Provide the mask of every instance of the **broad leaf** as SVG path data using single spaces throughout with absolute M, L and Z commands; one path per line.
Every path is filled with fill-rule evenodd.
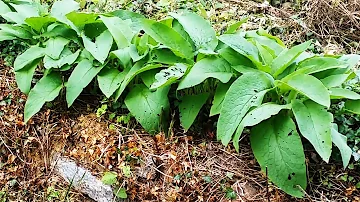
M 345 103 L 345 109 L 350 112 L 355 114 L 359 114 L 360 116 L 360 100 L 347 100 Z
M 185 30 L 183 26 L 180 24 L 178 20 L 174 19 L 173 18 L 172 24 L 172 28 L 182 36 L 185 40 L 189 42 L 189 44 L 191 44 L 192 49 L 195 50 L 196 48 L 194 43 L 189 35 Z
M 31 27 L 38 32 L 41 32 L 43 28 L 45 28 L 50 24 L 56 22 L 56 19 L 50 16 L 42 16 L 40 17 L 33 17 L 25 19 L 25 22 Z
M 302 61 L 297 67 L 297 71 L 295 72 L 300 72 L 306 74 L 312 74 L 323 71 L 331 69 L 342 68 L 346 69 L 348 65 L 345 63 L 335 58 L 329 57 L 313 57 Z
M 106 97 L 108 98 L 119 88 L 121 83 L 124 79 L 126 72 L 121 72 L 115 68 L 104 68 L 97 76 L 98 84 L 99 82 L 99 87 Z
M 145 85 L 140 84 L 135 86 L 135 88 L 131 90 L 125 99 L 125 103 L 127 107 L 131 113 L 146 131 L 153 134 L 159 131 L 161 124 L 161 118 L 168 116 L 167 112 L 168 112 L 170 106 L 167 96 L 169 88 L 162 88 L 158 89 L 154 92 L 150 91 Z
M 95 39 L 95 43 L 93 42 L 88 38 L 84 35 L 82 35 L 82 37 L 84 44 L 85 48 L 89 51 L 94 58 L 103 64 L 107 58 L 108 55 L 110 50 L 113 43 L 113 39 L 110 32 L 107 30 L 106 30 Z
M 128 198 L 126 191 L 124 188 L 117 188 L 116 190 L 115 188 L 114 194 L 119 198 L 124 199 Z
M 95 13 L 91 13 L 77 12 L 74 11 L 67 14 L 66 13 L 66 18 L 72 22 L 74 26 L 76 26 L 79 30 L 83 30 L 86 25 L 89 24 L 95 23 L 98 16 L 99 15 Z M 95 29 L 94 31 L 96 31 Z
M 217 139 L 222 141 L 223 145 L 227 145 L 231 139 L 236 129 L 245 115 L 251 107 L 255 106 L 259 106 L 262 102 L 264 96 L 269 89 L 272 88 L 272 81 L 268 77 L 268 76 L 262 73 L 257 73 L 248 73 L 241 76 L 232 84 L 225 96 L 217 125 Z
M 112 185 L 116 183 L 117 181 L 117 173 L 113 172 L 105 172 L 101 180 L 105 185 Z
M 184 10 L 179 10 L 178 13 L 171 13 L 171 16 L 178 20 L 178 21 L 183 27 L 186 32 L 187 32 L 197 48 L 197 49 L 214 50 L 216 47 L 218 43 L 216 36 L 215 30 L 212 28 L 211 24 L 200 16 L 192 12 L 191 12 Z
M 214 116 L 215 115 L 220 114 L 223 103 L 226 93 L 230 87 L 231 85 L 231 83 L 229 82 L 225 84 L 221 83 L 219 83 L 216 89 L 214 97 L 210 111 L 210 116 Z
M 72 105 L 75 100 L 80 94 L 82 91 L 92 80 L 101 70 L 104 66 L 97 67 L 93 66 L 93 65 L 90 61 L 86 60 L 82 60 L 75 68 L 72 72 L 68 80 L 66 87 L 66 98 L 68 106 L 69 107 Z
M 179 103 L 180 118 L 180 122 L 184 129 L 185 129 L 186 132 L 191 126 L 195 120 L 199 112 L 202 107 L 206 102 L 209 96 L 209 93 L 201 93 L 203 94 L 193 95 L 187 95 L 183 97 L 180 104 Z
M 238 34 L 224 34 L 219 37 L 220 42 L 221 41 L 239 53 L 245 56 L 253 62 L 254 64 L 261 65 L 260 61 L 259 54 L 258 50 L 255 45 L 248 41 L 242 36 Z
M 352 150 L 347 144 L 347 137 L 339 133 L 335 128 L 331 128 L 332 142 L 339 148 L 342 158 L 343 166 L 345 170 L 350 161 L 352 154 Z
M 344 98 L 354 100 L 358 100 L 360 99 L 360 95 L 350 90 L 341 88 L 332 88 L 330 89 L 329 90 L 331 99 L 342 99 Z
M 132 30 L 127 22 L 120 19 L 121 18 L 115 17 L 109 17 L 101 16 L 100 18 L 109 30 L 115 41 L 119 49 L 121 49 L 129 46 L 131 43 L 132 38 L 134 34 L 133 34 Z
M 6 33 L 10 35 L 14 36 L 18 38 L 25 39 L 30 39 L 32 38 L 32 34 L 31 33 L 27 31 L 23 28 L 22 27 L 8 24 L 0 24 L 0 31 L 1 29 L 3 33 Z
M 57 60 L 55 60 L 50 57 L 46 55 L 44 58 L 44 66 L 46 69 L 55 68 L 60 68 L 65 65 L 67 64 L 70 65 L 74 63 L 78 57 L 80 53 L 80 50 L 78 50 L 74 53 L 72 53 L 70 49 L 66 47 L 62 52 L 59 59 Z
M 215 78 L 220 80 L 222 83 L 226 83 L 231 79 L 232 75 L 231 67 L 227 61 L 221 58 L 217 58 L 213 57 L 211 58 L 207 58 L 203 59 L 198 62 L 191 68 L 189 72 L 185 77 L 180 83 L 178 87 L 178 91 L 179 90 L 192 87 L 197 85 L 201 83 L 206 79 L 212 77 L 210 78 Z
M 338 75 L 333 75 L 326 77 L 323 79 L 321 79 L 321 82 L 328 88 L 338 87 L 342 85 L 348 78 L 349 76 L 349 74 L 336 74 Z
M 72 0 L 61 0 L 59 1 L 55 1 L 51 9 L 50 14 L 59 21 L 66 24 L 71 26 L 76 32 L 80 32 L 78 30 L 66 16 L 67 14 L 80 9 L 80 4 Z
M 47 42 L 46 48 L 45 51 L 46 55 L 56 60 L 59 59 L 60 55 L 64 49 L 66 45 L 70 42 L 69 40 L 62 37 L 58 37 L 54 38 L 50 38 Z
M 187 60 L 183 58 L 176 56 L 170 49 L 164 48 L 159 48 L 157 49 L 152 49 L 150 53 L 150 62 L 167 64 L 171 65 L 177 63 L 187 63 Z
M 296 46 L 295 46 L 292 48 L 288 50 L 288 49 L 283 50 L 273 61 L 271 65 L 271 68 L 273 76 L 276 77 L 282 73 L 296 58 L 310 46 L 311 42 L 312 41 L 309 41 Z
M 230 25 L 228 27 L 225 33 L 223 34 L 233 34 L 239 29 L 241 25 L 247 22 L 248 18 L 249 17 L 244 17 L 246 18 L 242 18 L 241 20 Z
M 113 56 L 117 57 L 119 59 L 120 63 L 124 69 L 130 67 L 131 63 L 130 48 L 131 47 L 126 47 L 126 48 L 113 51 L 112 51 L 110 55 Z
M 44 48 L 43 48 L 36 46 L 32 46 L 23 53 L 16 58 L 14 62 L 14 70 L 17 71 L 21 70 L 23 68 L 27 65 L 31 63 L 35 60 L 44 56 L 45 53 Z
M 128 10 L 117 10 L 110 13 L 110 14 L 117 17 L 121 18 L 123 20 L 131 20 L 131 27 L 135 33 L 139 33 L 142 28 L 142 21 L 145 17 L 142 15 L 138 13 L 133 12 Z
M 328 162 L 331 154 L 332 149 L 331 130 L 331 124 L 333 120 L 332 114 L 328 112 L 324 107 L 312 101 L 308 100 L 303 103 L 295 99 L 292 104 L 292 109 L 298 126 L 301 134 L 312 144 L 317 152 L 322 158 L 326 162 Z
M 236 66 L 240 65 L 248 67 L 254 67 L 253 62 L 252 64 L 251 60 L 244 56 L 239 53 L 233 49 L 229 47 L 226 47 L 219 50 L 219 55 L 226 60 L 232 65 L 230 66 Z
M 4 41 L 17 39 L 17 37 L 7 32 L 5 32 L 1 30 L 0 31 L 0 42 Z
M 233 138 L 233 144 L 237 152 L 239 152 L 239 143 L 240 137 L 245 127 L 254 126 L 260 123 L 265 120 L 269 119 L 272 116 L 276 115 L 283 109 L 289 109 L 292 107 L 289 105 L 281 105 L 270 103 L 265 103 L 247 113 L 246 115 L 240 123 Z
M 155 79 L 156 81 L 152 84 L 150 89 L 154 89 L 170 85 L 175 82 L 182 77 L 185 73 L 187 69 L 187 66 L 179 63 L 166 69 L 161 70 L 160 72 L 155 75 Z
M 30 92 L 27 100 L 25 105 L 24 114 L 24 122 L 27 122 L 32 116 L 38 112 L 45 103 L 54 100 L 58 95 L 63 86 L 61 77 L 57 72 L 53 72 L 49 74 L 40 79 L 34 87 Z
M 145 33 L 149 34 L 152 38 L 159 42 L 168 47 L 178 56 L 185 58 L 191 58 L 193 57 L 193 53 L 191 45 L 178 33 L 173 29 L 161 23 L 155 21 L 149 20 L 143 20 L 143 28 L 145 31 Z
M 9 12 L 12 12 L 10 8 L 9 8 L 7 4 L 6 4 L 1 0 L 0 1 L 0 15 L 2 15 Z
M 31 86 L 32 79 L 36 68 L 39 63 L 39 60 L 35 60 L 35 61 L 18 71 L 15 72 L 15 77 L 18 88 L 25 94 L 28 94 L 30 90 Z
M 301 191 L 306 189 L 307 183 L 305 159 L 304 153 L 301 140 L 296 130 L 296 126 L 290 117 L 280 114 L 267 120 L 252 128 L 250 137 L 251 145 L 254 154 L 261 167 L 263 172 L 268 172 L 268 177 L 274 184 L 287 193 L 296 197 L 303 197 L 304 193 Z
M 321 81 L 310 75 L 303 74 L 299 74 L 292 77 L 287 81 L 286 85 L 287 85 L 301 94 L 306 96 L 312 100 L 326 107 L 330 107 L 330 97 L 329 93 L 327 89 L 321 82 Z
M 17 13 L 21 14 L 24 18 L 24 21 L 27 18 L 34 17 L 38 17 L 39 15 L 39 9 L 34 6 L 30 4 L 16 4 L 10 3 L 10 4 L 17 12 Z
M 116 92 L 115 96 L 115 100 L 117 100 L 121 95 L 131 80 L 137 75 L 143 72 L 161 67 L 161 65 L 159 64 L 151 64 L 144 66 L 143 67 L 144 63 L 143 61 L 139 61 L 132 67 L 125 77 L 123 82 L 121 83 L 120 87 Z

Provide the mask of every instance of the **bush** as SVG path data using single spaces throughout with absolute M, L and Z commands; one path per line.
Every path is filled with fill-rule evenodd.
M 217 36 L 210 24 L 200 16 L 185 10 L 181 10 L 160 21 L 146 19 L 139 14 L 124 10 L 120 10 L 104 14 L 78 12 L 79 4 L 71 0 L 64 0 L 53 3 L 50 13 L 38 3 L 28 3 L 6 4 L 0 1 L 0 15 L 10 23 L 0 25 L 1 40 L 21 40 L 26 42 L 30 47 L 15 59 L 14 68 L 17 83 L 22 92 L 29 94 L 25 107 L 25 123 L 38 112 L 45 103 L 56 98 L 64 88 L 69 108 L 88 84 L 95 79 L 104 95 L 115 102 L 122 97 L 127 108 L 140 124 L 151 134 L 167 128 L 170 108 L 176 101 L 180 116 L 180 122 L 186 131 L 191 127 L 200 110 L 209 99 L 213 97 L 210 116 L 220 115 L 217 125 L 217 137 L 225 146 L 232 140 L 237 151 L 240 135 L 245 127 L 251 127 L 250 141 L 255 156 L 263 170 L 268 172 L 268 176 L 279 188 L 296 197 L 303 197 L 307 184 L 305 160 L 300 134 L 312 144 L 324 161 L 328 162 L 331 154 L 333 142 L 340 150 L 345 168 L 349 164 L 352 152 L 346 143 L 346 137 L 340 134 L 333 122 L 333 116 L 328 110 L 332 100 L 347 100 L 344 107 L 350 112 L 360 114 L 359 105 L 360 94 L 341 88 L 342 84 L 354 76 L 353 68 L 359 60 L 359 55 L 327 56 L 313 55 L 306 52 L 311 43 L 309 41 L 289 49 L 276 37 L 270 35 L 263 30 L 251 31 L 237 31 L 242 22 L 231 25 L 223 35 Z M 32 78 L 37 68 L 43 72 L 43 76 L 32 88 Z M 198 86 L 210 80 L 216 80 L 215 84 L 199 90 Z M 215 96 L 211 96 L 211 89 L 216 86 Z M 170 106 L 169 94 L 175 95 Z

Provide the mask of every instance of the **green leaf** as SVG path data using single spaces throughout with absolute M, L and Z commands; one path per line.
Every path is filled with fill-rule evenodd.
M 307 183 L 305 159 L 304 153 L 301 140 L 296 130 L 296 126 L 290 117 L 280 114 L 259 124 L 252 128 L 250 137 L 251 145 L 254 154 L 261 167 L 263 172 L 268 171 L 268 178 L 277 186 L 288 194 L 297 197 L 303 197 L 304 193 L 301 191 L 306 189 Z
M 330 98 L 333 99 L 341 99 L 345 98 L 347 99 L 356 100 L 360 99 L 360 95 L 350 90 L 341 88 L 332 88 L 330 89 L 329 90 L 330 94 Z
M 174 19 L 173 18 L 172 24 L 172 28 L 182 36 L 185 40 L 189 42 L 189 44 L 191 44 L 192 49 L 195 50 L 196 48 L 194 43 L 187 32 L 185 31 L 184 27 L 180 24 L 178 20 Z
M 39 12 L 38 8 L 37 8 L 31 4 L 16 4 L 10 3 L 10 4 L 17 12 L 17 13 L 21 14 L 24 18 L 24 21 L 27 18 L 33 17 L 37 17 L 39 16 Z
M 307 59 L 299 63 L 297 67 L 297 71 L 295 72 L 300 72 L 306 74 L 313 74 L 319 72 L 320 72 L 331 69 L 343 68 L 343 69 L 347 68 L 347 64 L 335 58 L 329 57 L 314 57 Z
M 85 26 L 85 25 L 95 23 L 98 16 L 99 15 L 95 13 L 91 13 L 77 12 L 74 11 L 67 14 L 66 15 L 67 19 L 71 21 L 79 30 L 83 30 Z
M 265 120 L 269 119 L 270 117 L 278 114 L 281 110 L 285 109 L 289 109 L 292 107 L 289 105 L 280 105 L 272 103 L 265 103 L 247 113 L 246 115 L 240 123 L 233 138 L 233 144 L 237 152 L 239 152 L 239 143 L 240 137 L 245 127 L 254 126 L 260 123 Z
M 4 15 L 3 14 L 11 12 L 11 9 L 7 6 L 9 5 L 5 4 L 2 0 L 0 0 L 0 15 Z
M 44 67 L 47 69 L 56 68 L 60 68 L 67 64 L 70 65 L 74 63 L 78 57 L 80 53 L 80 49 L 74 53 L 73 54 L 69 48 L 65 47 L 61 54 L 60 53 L 60 58 L 57 60 L 55 60 L 50 57 L 46 55 L 44 58 Z
M 225 97 L 223 102 L 223 106 L 221 110 L 219 119 L 217 125 L 217 139 L 222 141 L 223 145 L 227 145 L 231 139 L 236 129 L 245 115 L 251 107 L 255 106 L 259 106 L 262 102 L 264 96 L 269 89 L 272 88 L 272 82 L 267 75 L 261 73 L 248 73 L 241 76 L 231 85 Z
M 123 188 L 119 188 L 114 191 L 116 192 L 114 192 L 117 197 L 122 199 L 126 199 L 128 197 L 125 189 Z
M 82 91 L 92 80 L 102 69 L 105 66 L 95 67 L 90 61 L 86 60 L 82 60 L 75 68 L 72 72 L 68 80 L 66 87 L 66 98 L 68 106 L 69 107 L 72 105 L 75 100 L 80 94 Z
M 98 83 L 101 90 L 105 95 L 108 98 L 120 87 L 121 83 L 124 79 L 125 75 L 127 72 L 125 71 L 121 72 L 115 68 L 104 68 L 97 76 Z
M 131 27 L 135 33 L 139 33 L 142 28 L 142 21 L 145 17 L 142 15 L 138 13 L 133 12 L 128 10 L 123 10 L 119 9 L 121 10 L 117 10 L 110 13 L 112 15 L 120 18 L 123 20 L 131 20 Z
M 35 61 L 20 70 L 15 72 L 15 77 L 18 88 L 25 94 L 28 94 L 30 90 L 31 86 L 31 82 L 36 68 L 40 61 L 39 60 L 35 60 Z
M 131 113 L 146 131 L 152 134 L 156 133 L 160 129 L 160 125 L 161 117 L 165 117 L 169 114 L 162 114 L 167 111 L 170 106 L 167 96 L 169 88 L 162 88 L 158 89 L 154 92 L 152 92 L 144 85 L 140 84 L 135 86 L 129 93 L 125 99 L 125 103 L 127 107 Z
M 30 39 L 32 38 L 32 34 L 22 27 L 8 24 L 0 24 L 0 28 L 2 31 L 3 32 L 8 34 L 9 35 L 14 36 L 18 38 L 25 39 Z
M 143 61 L 140 61 L 136 63 L 135 64 L 130 70 L 125 77 L 123 82 L 121 83 L 120 87 L 116 92 L 115 96 L 115 100 L 117 100 L 121 95 L 131 80 L 137 75 L 143 72 L 154 69 L 160 68 L 163 65 L 159 64 L 151 64 L 144 66 L 143 67 L 144 63 Z
M 282 73 L 296 58 L 310 46 L 311 42 L 312 41 L 309 41 L 296 46 L 295 46 L 290 49 L 286 49 L 281 52 L 273 61 L 271 65 L 271 68 L 273 76 L 276 77 Z
M 287 81 L 286 85 L 295 90 L 301 94 L 306 96 L 312 100 L 324 106 L 329 107 L 330 107 L 330 97 L 329 93 L 327 89 L 321 82 L 321 81 L 310 75 L 303 74 L 299 74 L 292 77 Z
M 0 42 L 9 40 L 13 40 L 17 38 L 17 37 L 7 32 L 5 32 L 1 30 L 0 31 Z
M 66 16 L 67 14 L 80 9 L 80 4 L 72 0 L 61 0 L 59 1 L 55 1 L 51 9 L 50 14 L 58 20 L 63 23 L 67 24 L 70 22 L 67 18 Z
M 323 79 L 321 79 L 321 81 L 327 88 L 338 87 L 340 86 L 348 79 L 349 75 L 350 74 L 336 74 L 338 75 L 333 75 L 326 77 Z
M 14 70 L 17 71 L 21 70 L 23 68 L 27 65 L 31 63 L 35 60 L 44 56 L 45 53 L 44 48 L 42 48 L 38 46 L 32 46 L 16 58 L 14 62 Z
M 93 42 L 88 38 L 84 35 L 82 35 L 82 37 L 84 44 L 85 48 L 89 51 L 94 58 L 103 64 L 107 58 L 113 43 L 113 39 L 110 32 L 107 30 L 106 30 L 95 39 L 95 43 Z
M 183 64 L 178 63 L 166 69 L 161 70 L 160 72 L 155 75 L 155 77 L 156 81 L 152 84 L 150 89 L 154 89 L 170 85 L 173 83 L 174 83 L 184 75 L 187 69 L 187 66 Z
M 345 170 L 350 161 L 352 154 L 352 150 L 347 144 L 347 137 L 339 133 L 335 128 L 331 128 L 332 142 L 339 148 L 342 158 L 343 166 Z
M 252 64 L 251 60 L 244 56 L 239 53 L 233 49 L 229 47 L 226 47 L 219 50 L 219 55 L 226 60 L 232 65 L 230 66 L 236 66 L 240 65 L 250 67 L 254 67 L 253 62 Z
M 345 109 L 350 112 L 356 114 L 360 114 L 360 100 L 347 100 L 345 103 Z
M 197 48 L 197 49 L 214 50 L 218 44 L 218 40 L 217 40 L 215 31 L 212 27 L 211 24 L 200 16 L 192 12 L 191 12 L 184 10 L 179 10 L 178 13 L 171 13 L 170 15 L 176 19 L 183 27 L 186 32 L 187 32 Z
M 156 74 L 160 72 L 160 70 L 158 69 L 151 69 L 153 70 L 146 71 L 140 74 L 141 79 L 146 86 L 150 89 L 151 85 L 156 81 L 155 76 Z
M 53 72 L 41 78 L 30 92 L 27 100 L 25 105 L 24 114 L 24 122 L 27 122 L 32 116 L 38 112 L 45 103 L 54 100 L 58 95 L 63 86 L 61 77 L 57 72 Z
M 211 58 L 207 58 L 203 59 L 198 62 L 191 68 L 189 72 L 181 82 L 180 82 L 177 90 L 179 90 L 192 87 L 197 85 L 201 83 L 206 79 L 210 77 L 213 78 L 219 79 L 222 83 L 226 83 L 231 79 L 232 75 L 231 67 L 227 61 L 221 58 L 217 58 L 213 57 Z
M 332 149 L 331 130 L 331 122 L 333 121 L 333 117 L 331 113 L 327 112 L 327 110 L 322 106 L 312 101 L 308 100 L 303 103 L 295 99 L 292 104 L 292 109 L 298 126 L 301 134 L 312 144 L 317 152 L 322 158 L 326 162 L 328 162 L 331 154 Z
M 110 17 L 100 16 L 101 19 L 106 26 L 108 28 L 116 43 L 118 48 L 121 49 L 129 46 L 134 35 L 127 21 L 124 21 L 117 17 Z
M 71 41 L 62 37 L 57 37 L 55 38 L 50 38 L 47 42 L 47 43 L 45 51 L 46 55 L 56 60 L 59 59 L 60 55 L 64 49 L 66 45 Z
M 234 23 L 229 26 L 228 27 L 225 33 L 223 34 L 233 34 L 239 29 L 241 25 L 247 22 L 248 18 L 249 17 L 244 17 L 246 18 L 243 18 L 239 21 Z
M 113 172 L 105 172 L 101 180 L 105 185 L 112 185 L 116 183 L 117 181 L 117 173 Z
M 131 64 L 130 47 L 126 47 L 126 48 L 113 51 L 112 51 L 110 55 L 112 55 L 118 58 L 120 62 L 120 63 L 124 69 L 130 66 Z
M 213 116 L 219 114 L 220 114 L 223 103 L 226 93 L 230 87 L 232 83 L 229 82 L 225 84 L 221 83 L 219 83 L 216 89 L 214 97 L 210 111 L 210 115 L 208 116 Z
M 6 21 L 15 23 L 16 24 L 20 25 L 25 24 L 25 19 L 27 18 L 20 13 L 16 12 L 10 12 L 8 13 L 2 14 L 2 16 Z
M 170 49 L 164 48 L 159 48 L 155 49 L 152 49 L 150 53 L 150 62 L 156 63 L 160 63 L 172 65 L 176 63 L 187 63 L 187 60 L 183 58 L 176 56 Z
M 258 42 L 256 40 L 255 44 L 258 49 L 259 53 L 263 66 L 265 66 L 264 69 L 268 72 L 270 72 L 270 67 L 267 65 L 270 65 L 272 62 L 274 58 L 273 57 L 271 53 Z
M 203 94 L 193 95 L 185 95 L 182 99 L 180 105 L 179 103 L 180 118 L 180 122 L 184 129 L 185 129 L 186 132 L 191 126 L 195 120 L 199 112 L 202 107 L 206 102 L 210 94 L 208 93 L 201 93 Z
M 56 19 L 50 16 L 43 16 L 39 17 L 33 17 L 25 19 L 25 22 L 36 31 L 39 32 L 41 32 L 43 27 L 44 28 L 46 27 L 50 24 L 56 22 Z
M 173 29 L 161 23 L 155 21 L 149 20 L 143 20 L 143 27 L 144 31 L 157 41 L 170 48 L 177 56 L 185 58 L 191 58 L 193 57 L 193 53 L 191 45 L 178 33 Z
M 242 55 L 243 55 L 252 61 L 254 64 L 261 65 L 259 55 L 259 53 L 255 45 L 248 41 L 242 36 L 238 34 L 224 34 L 219 37 L 220 42 L 221 41 Z

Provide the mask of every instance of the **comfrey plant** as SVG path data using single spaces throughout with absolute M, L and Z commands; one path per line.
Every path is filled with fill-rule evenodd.
M 239 139 L 244 129 L 249 127 L 251 145 L 256 158 L 263 170 L 267 170 L 269 179 L 287 193 L 296 197 L 303 197 L 307 184 L 305 158 L 300 134 L 309 141 L 324 161 L 328 162 L 331 154 L 333 142 L 340 150 L 345 168 L 348 164 L 352 153 L 346 142 L 346 137 L 337 132 L 337 126 L 333 124 L 333 116 L 328 110 L 332 100 L 345 99 L 347 110 L 352 113 L 360 113 L 360 95 L 343 88 L 342 84 L 355 76 L 354 69 L 360 57 L 356 55 L 330 56 L 312 55 L 306 52 L 311 42 L 306 42 L 288 49 L 278 38 L 270 35 L 263 30 L 251 31 L 237 31 L 242 22 L 231 25 L 225 33 L 219 36 L 205 19 L 189 11 L 181 10 L 160 21 L 145 19 L 142 15 L 123 10 L 103 14 L 78 12 L 79 4 L 71 0 L 56 1 L 49 12 L 38 3 L 24 1 L 0 2 L 0 15 L 7 20 L 7 24 L 0 24 L 0 41 L 9 40 L 20 40 L 26 42 L 30 47 L 15 59 L 14 68 L 17 83 L 20 90 L 28 96 L 25 108 L 25 123 L 38 112 L 45 103 L 53 100 L 64 90 L 69 108 L 88 84 L 96 79 L 100 89 L 106 97 L 114 101 L 123 100 L 127 108 L 147 132 L 153 133 L 166 128 L 171 106 L 176 106 L 180 114 L 180 122 L 186 131 L 191 127 L 200 110 L 209 99 L 213 99 L 209 116 L 219 115 L 217 126 L 217 137 L 225 146 L 231 141 L 239 152 Z M 189 94 L 189 90 L 209 80 L 216 80 L 216 89 L 214 97 L 207 91 Z M 43 72 L 43 77 L 33 86 L 33 76 L 35 71 Z M 179 105 L 170 105 L 169 93 L 177 98 Z

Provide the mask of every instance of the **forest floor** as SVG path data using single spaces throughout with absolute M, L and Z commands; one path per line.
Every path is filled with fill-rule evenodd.
M 320 159 L 311 147 L 305 146 L 308 169 L 308 185 L 305 198 L 300 200 L 290 197 L 267 181 L 266 174 L 261 171 L 251 151 L 247 135 L 245 134 L 240 146 L 241 152 L 237 154 L 232 146 L 225 147 L 216 141 L 213 126 L 186 133 L 176 128 L 172 129 L 169 138 L 162 134 L 152 136 L 147 134 L 132 122 L 128 124 L 119 124 L 106 118 L 107 114 L 98 118 L 96 111 L 101 104 L 101 98 L 94 99 L 93 95 L 83 94 L 69 110 L 61 98 L 46 106 L 25 125 L 23 121 L 23 111 L 26 98 L 17 88 L 12 68 L 4 65 L 4 61 L 0 57 L 0 202 L 11 201 L 93 201 L 85 195 L 75 190 L 53 170 L 57 156 L 63 156 L 75 161 L 99 179 L 109 170 L 118 173 L 118 185 L 126 190 L 129 201 L 231 201 L 313 201 L 360 201 L 360 190 L 355 187 L 355 182 L 360 181 L 360 174 L 353 168 L 343 169 L 341 163 L 332 161 L 328 165 Z M 357 17 L 352 25 L 347 19 L 350 15 L 342 16 L 344 22 L 340 25 L 331 24 L 333 15 L 328 14 L 325 20 L 324 11 L 314 9 L 326 9 L 322 3 L 327 1 L 318 0 L 299 5 L 288 3 L 274 6 L 264 3 L 230 0 L 232 1 L 217 1 L 205 9 L 208 17 L 220 30 L 232 20 L 240 19 L 244 16 L 250 16 L 246 29 L 252 29 L 260 27 L 269 28 L 288 44 L 295 44 L 310 38 L 318 40 L 318 46 L 313 48 L 325 53 L 358 53 L 359 40 L 356 28 L 358 21 Z M 150 4 L 144 6 L 150 9 L 141 12 L 149 15 L 153 13 Z M 356 30 L 341 27 L 347 23 Z M 333 29 L 329 32 L 331 25 L 338 29 Z M 345 4 L 353 9 L 354 5 Z M 338 10 L 333 9 L 332 14 Z

